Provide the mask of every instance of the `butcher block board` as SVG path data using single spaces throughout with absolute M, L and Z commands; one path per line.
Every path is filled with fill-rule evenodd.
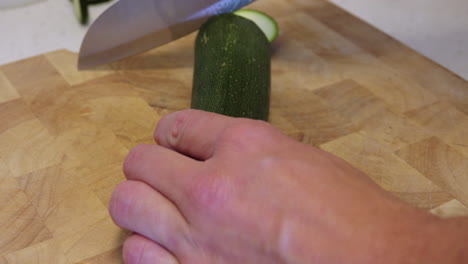
M 165 114 L 190 107 L 195 33 L 182 39 L 134 57 L 89 71 L 76 71 L 76 53 L 61 50 L 9 64 L 0 67 L 0 263 L 120 263 L 122 243 L 129 233 L 116 227 L 109 216 L 107 208 L 112 190 L 124 177 L 120 168 L 128 150 L 141 143 L 153 143 L 152 133 L 158 120 Z M 293 138 L 336 154 L 365 172 L 382 187 L 408 203 L 443 217 L 468 215 L 468 83 L 464 80 L 326 1 L 312 0 L 262 0 L 250 6 L 271 13 L 278 21 L 281 29 L 280 38 L 273 44 L 272 74 L 271 123 Z

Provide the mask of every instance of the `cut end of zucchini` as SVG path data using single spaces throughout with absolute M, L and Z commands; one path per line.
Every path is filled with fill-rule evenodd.
M 260 11 L 248 9 L 240 9 L 242 10 L 235 11 L 234 14 L 243 17 L 252 21 L 264 32 L 267 38 L 270 43 L 274 41 L 277 37 L 279 33 L 279 28 L 277 22 L 270 16 Z

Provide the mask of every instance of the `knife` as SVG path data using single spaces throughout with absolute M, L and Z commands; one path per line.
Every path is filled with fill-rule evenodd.
M 211 16 L 237 10 L 256 0 L 120 0 L 113 5 L 97 18 L 95 22 L 91 25 L 84 38 L 79 53 L 78 68 L 83 69 L 119 60 L 148 50 L 162 45 L 177 39 L 195 31 Z

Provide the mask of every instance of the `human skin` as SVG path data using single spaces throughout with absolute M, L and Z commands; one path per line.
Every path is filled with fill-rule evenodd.
M 356 263 L 468 263 L 468 220 L 464 218 L 443 220 L 405 204 L 384 191 L 363 173 L 339 158 L 322 150 L 294 141 L 266 122 L 228 117 L 196 110 L 186 110 L 167 115 L 159 122 L 154 135 L 157 144 L 139 145 L 129 153 L 123 167 L 127 180 L 115 189 L 109 207 L 110 213 L 116 225 L 134 232 L 124 243 L 123 253 L 125 262 L 131 264 L 226 264 L 253 263 L 284 264 L 307 263 L 327 264 Z

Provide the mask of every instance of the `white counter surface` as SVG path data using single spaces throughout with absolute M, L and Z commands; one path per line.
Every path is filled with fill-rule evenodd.
M 341 6 L 435 61 L 468 80 L 468 0 L 379 0 L 332 0 L 337 4 Z M 2 37 L 0 43 L 0 65 L 50 51 L 63 48 L 77 52 L 87 28 L 78 24 L 71 3 L 67 0 L 29 0 L 36 2 L 14 8 L 0 9 L 0 33 Z M 90 19 L 93 20 L 112 3 L 106 3 L 90 8 Z M 11 0 L 0 0 L 0 7 L 8 2 L 15 2 Z

